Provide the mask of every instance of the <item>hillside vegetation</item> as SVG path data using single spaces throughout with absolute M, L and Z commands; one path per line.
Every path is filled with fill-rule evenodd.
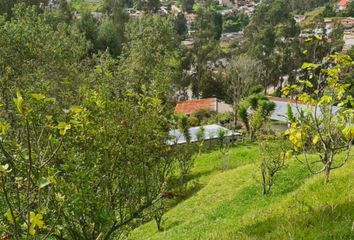
M 330 183 L 324 184 L 322 175 L 313 176 L 308 173 L 307 169 L 294 159 L 288 161 L 286 169 L 280 172 L 270 196 L 263 196 L 261 192 L 260 173 L 258 160 L 258 147 L 254 144 L 241 144 L 232 148 L 229 170 L 221 171 L 222 160 L 221 153 L 217 150 L 203 155 L 197 158 L 193 174 L 194 178 L 192 181 L 199 183 L 200 189 L 188 199 L 180 203 L 164 215 L 164 232 L 158 232 L 154 222 L 150 222 L 133 231 L 128 239 L 322 239 L 354 239 L 353 223 L 354 207 L 354 162 L 352 156 L 346 167 L 333 171 Z

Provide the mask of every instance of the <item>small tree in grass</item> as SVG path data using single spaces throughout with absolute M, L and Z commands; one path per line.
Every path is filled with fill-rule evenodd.
M 284 139 L 264 138 L 259 144 L 261 163 L 262 189 L 263 195 L 269 194 L 271 189 L 274 184 L 275 177 L 277 173 L 285 167 L 285 159 L 289 156 L 289 152 L 285 152 L 286 146 L 286 142 Z
M 244 99 L 240 104 L 239 109 L 239 115 L 246 129 L 250 136 L 251 141 L 257 139 L 257 134 L 261 131 L 266 124 L 272 112 L 275 108 L 275 103 L 270 101 L 265 95 L 260 92 L 263 88 L 255 88 L 253 94 Z
M 217 133 L 218 134 L 218 138 L 220 150 L 220 152 L 222 156 L 222 168 L 223 170 L 227 170 L 229 165 L 230 157 L 230 153 L 229 149 L 230 145 L 228 141 L 225 141 L 225 137 L 227 136 L 227 131 L 226 131 L 223 129 L 219 129 Z
M 292 149 L 296 156 L 302 152 L 304 160 L 297 159 L 305 164 L 311 173 L 316 174 L 325 172 L 325 182 L 328 182 L 331 170 L 339 168 L 345 165 L 348 160 L 354 136 L 354 111 L 351 106 L 354 106 L 354 97 L 347 93 L 350 85 L 344 82 L 344 74 L 352 69 L 353 64 L 349 56 L 338 54 L 334 54 L 329 57 L 324 59 L 325 64 L 322 65 L 318 64 L 304 63 L 302 69 L 307 72 L 308 79 L 298 81 L 298 84 L 288 85 L 282 90 L 285 95 L 293 96 L 296 101 L 302 105 L 297 104 L 297 111 L 294 115 L 290 128 L 286 132 L 292 145 Z M 314 161 L 310 160 L 308 153 L 313 153 L 317 155 Z M 343 153 L 343 155 L 338 155 L 338 153 Z
M 197 140 L 197 144 L 196 142 L 198 149 L 198 155 L 201 155 L 204 144 L 204 138 L 205 132 L 205 128 L 201 126 L 197 132 L 196 134 Z
M 195 152 L 195 148 L 193 144 L 191 142 L 191 137 L 189 131 L 189 127 L 188 118 L 185 116 L 181 118 L 179 125 L 180 130 L 185 138 L 186 142 L 182 145 L 177 146 L 178 150 L 176 152 L 176 156 L 178 167 L 180 171 L 180 175 L 182 191 L 185 192 L 187 189 L 188 175 L 190 172 L 194 164 L 194 158 L 193 156 Z

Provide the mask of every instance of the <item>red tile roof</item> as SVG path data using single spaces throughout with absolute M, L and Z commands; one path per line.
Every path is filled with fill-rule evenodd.
M 348 4 L 348 0 L 340 0 L 340 3 L 339 1 L 338 6 L 346 6 Z
M 178 102 L 175 108 L 175 112 L 180 112 L 188 114 L 191 114 L 194 110 L 202 108 L 207 108 L 213 110 L 215 110 L 216 103 L 217 99 L 215 98 L 208 98 L 206 99 L 188 100 L 186 101 Z

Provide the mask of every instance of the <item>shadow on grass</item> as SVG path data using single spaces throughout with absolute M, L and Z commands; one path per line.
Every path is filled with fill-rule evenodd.
M 298 239 L 313 239 L 330 240 L 334 239 L 339 240 L 343 240 L 354 239 L 354 233 L 352 228 L 353 224 L 354 208 L 353 202 L 348 202 L 334 206 L 327 206 L 316 209 L 312 209 L 297 215 L 291 217 L 287 216 L 276 216 L 252 225 L 247 226 L 236 233 L 235 236 L 246 236 L 252 239 Z

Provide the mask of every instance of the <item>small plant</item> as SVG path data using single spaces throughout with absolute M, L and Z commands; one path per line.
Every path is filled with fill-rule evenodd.
M 226 130 L 220 129 L 218 131 L 218 138 L 220 146 L 220 152 L 222 155 L 222 160 L 223 160 L 222 164 L 222 168 L 223 170 L 227 170 L 229 165 L 230 157 L 229 144 L 228 142 L 229 141 L 225 142 L 225 137 L 227 134 Z
M 198 155 L 201 155 L 204 144 L 204 139 L 205 129 L 204 127 L 200 127 L 197 133 L 196 134 L 197 140 L 197 144 L 196 142 L 198 149 Z
M 278 172 L 282 170 L 285 166 L 285 159 L 289 156 L 289 152 L 285 152 L 286 146 L 286 141 L 283 139 L 265 139 L 260 141 L 259 145 L 261 162 L 260 166 L 262 179 L 262 193 L 265 195 L 269 194 L 274 183 L 275 177 Z

